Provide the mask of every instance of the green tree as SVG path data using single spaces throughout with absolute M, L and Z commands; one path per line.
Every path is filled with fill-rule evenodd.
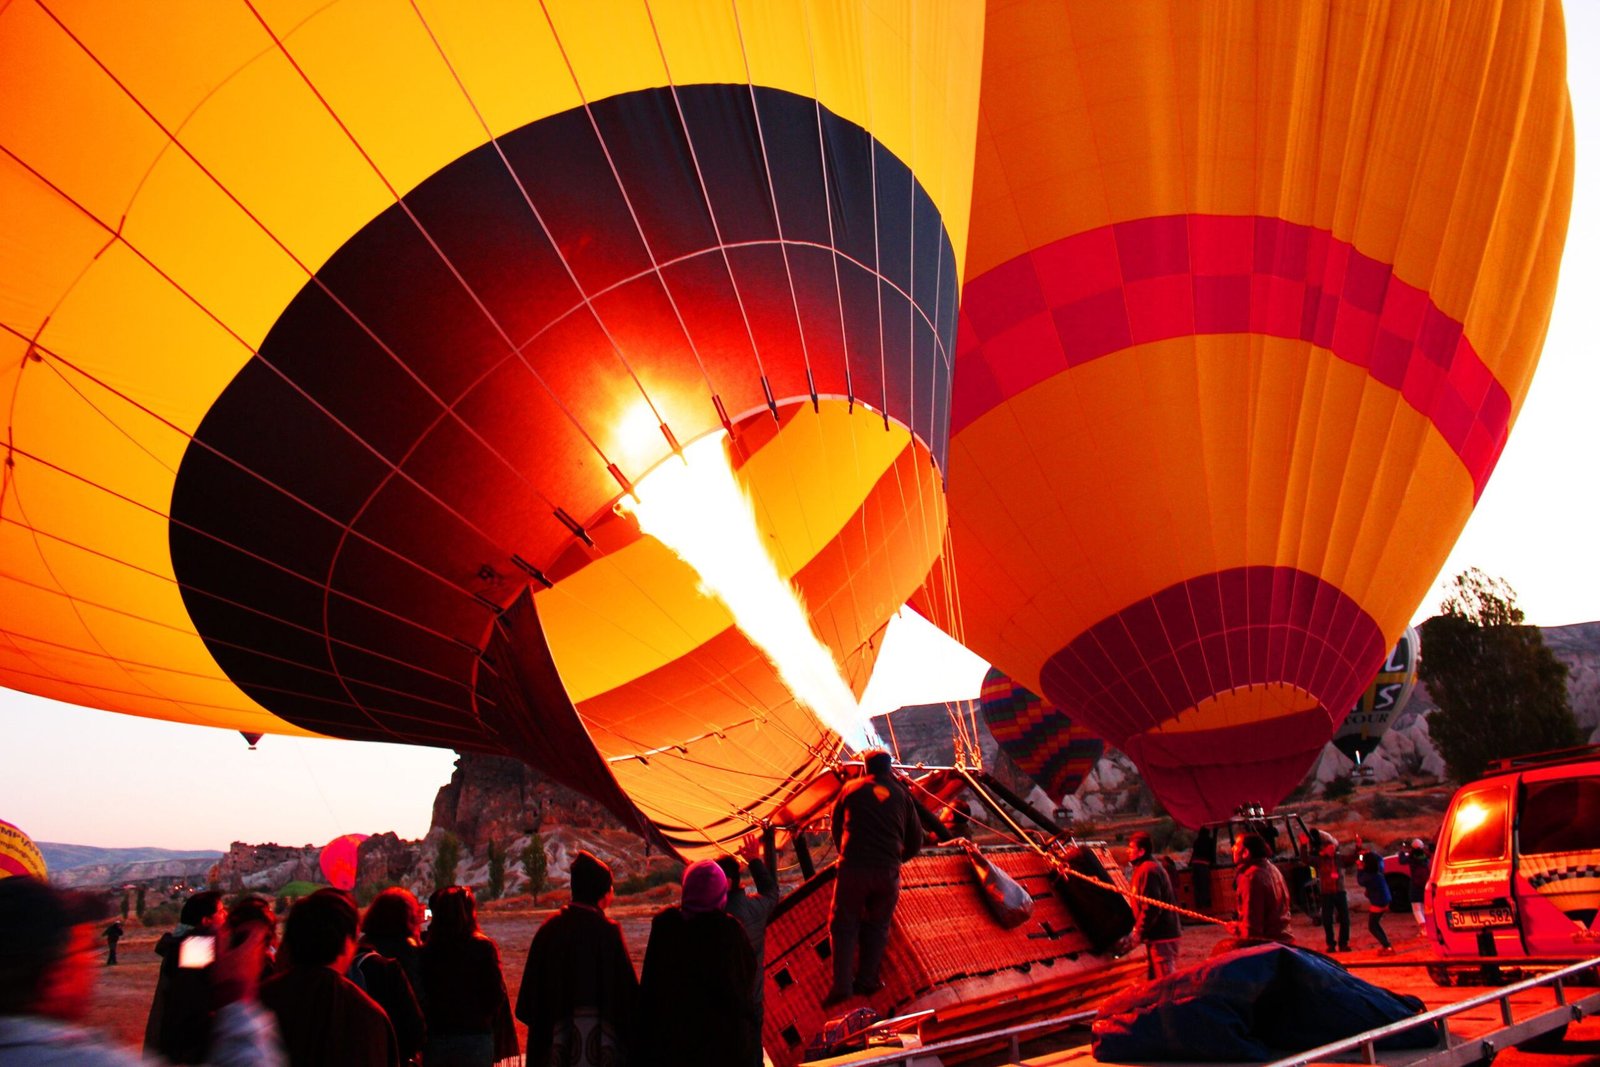
M 440 838 L 437 845 L 435 860 L 435 891 L 455 884 L 456 874 L 460 858 L 460 840 L 454 835 L 446 831 Z
M 1538 628 L 1526 624 L 1511 586 L 1474 568 L 1457 576 L 1439 614 L 1422 623 L 1419 675 L 1440 709 L 1428 718 L 1429 732 L 1453 778 L 1464 782 L 1480 776 L 1491 759 L 1573 746 L 1582 741 L 1566 688 L 1568 669 L 1543 642 Z
M 487 882 L 485 893 L 487 899 L 498 899 L 504 890 L 505 876 L 505 848 L 499 845 L 494 838 L 490 838 L 487 845 Z
M 528 882 L 528 893 L 535 898 L 546 889 L 548 871 L 547 860 L 542 836 L 535 832 L 519 855 L 519 861 Z
M 129 917 L 131 904 L 130 894 L 125 890 L 122 896 L 121 905 L 121 918 L 126 921 Z
M 141 885 L 137 887 L 136 891 L 135 914 L 143 921 L 146 910 L 146 887 Z

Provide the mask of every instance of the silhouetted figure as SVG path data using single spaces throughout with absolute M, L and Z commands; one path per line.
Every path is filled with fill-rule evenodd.
M 232 944 L 240 944 L 252 929 L 260 929 L 264 945 L 262 969 L 260 979 L 263 983 L 276 974 L 276 959 L 278 940 L 278 919 L 271 902 L 267 898 L 257 895 L 247 895 L 237 900 L 229 911 L 225 927 Z
M 1209 827 L 1203 827 L 1196 833 L 1189 863 L 1196 907 L 1203 911 L 1212 907 L 1212 875 L 1216 860 L 1216 840 L 1214 830 Z
M 614 895 L 611 869 L 588 852 L 580 850 L 570 865 L 571 902 L 543 923 L 531 942 L 516 1005 L 516 1016 L 528 1026 L 528 1064 L 532 1067 L 598 1067 L 602 1064 L 625 1063 L 631 1060 L 637 1024 L 638 984 L 620 927 L 604 914 Z
M 832 987 L 822 1003 L 826 1008 L 856 995 L 871 995 L 883 987 L 879 972 L 899 891 L 899 870 L 902 863 L 919 853 L 923 837 L 915 804 L 905 787 L 895 778 L 889 754 L 879 748 L 863 753 L 866 775 L 844 786 L 832 811 L 832 833 L 839 855 L 830 920 L 830 929 L 834 974 Z M 859 940 L 861 966 L 852 979 Z
M 419 1061 L 425 1041 L 426 1029 L 417 991 L 421 985 L 420 952 L 421 905 L 410 891 L 400 887 L 391 887 L 379 893 L 363 915 L 357 953 L 348 976 L 384 1008 L 395 1030 L 402 1065 Z
M 397 1041 L 388 1017 L 375 1000 L 345 976 L 356 953 L 359 913 L 353 901 L 341 890 L 327 888 L 304 897 L 292 907 L 285 927 L 284 951 L 288 967 L 261 987 L 261 1000 L 275 1015 L 291 1067 L 397 1067 L 399 1061 Z
M 475 898 L 469 887 L 455 885 L 436 891 L 428 902 L 434 916 L 420 954 L 427 1038 L 424 1060 L 428 1067 L 490 1067 L 496 1060 L 520 1053 L 496 944 L 478 929 Z
M 760 857 L 758 847 L 752 839 L 740 853 L 745 857 L 757 893 L 753 896 L 743 889 L 739 859 L 729 855 L 716 861 L 728 880 L 729 889 L 725 910 L 740 922 L 751 945 L 755 963 L 753 986 L 757 1033 L 761 1032 L 764 1010 L 765 929 L 772 913 L 781 898 L 777 880 Z M 759 1067 L 761 1060 L 759 1047 L 754 1063 Z
M 209 1049 L 214 1003 L 211 965 L 187 966 L 205 957 L 203 947 L 212 947 L 228 916 L 219 891 L 210 890 L 192 894 L 181 908 L 179 924 L 171 931 L 163 934 L 153 949 L 161 958 L 156 988 L 147 1022 L 144 1045 L 145 1053 L 163 1056 L 174 1064 L 204 1063 Z M 201 943 L 184 948 L 188 942 L 201 938 L 210 940 L 211 946 Z
M 705 860 L 692 864 L 684 873 L 681 903 L 663 910 L 653 920 L 642 971 L 640 1036 L 635 1051 L 640 1062 L 657 1067 L 746 1067 L 760 1057 L 760 1036 L 753 992 L 755 961 L 750 943 L 737 919 L 726 913 L 727 878 L 715 861 Z
M 107 945 L 107 956 L 105 962 L 105 966 L 112 966 L 117 964 L 117 944 L 124 935 L 124 927 L 120 920 L 113 919 L 105 928 L 102 935 Z

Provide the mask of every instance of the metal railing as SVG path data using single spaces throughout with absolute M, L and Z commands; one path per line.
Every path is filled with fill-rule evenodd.
M 908 1064 L 920 1057 L 933 1056 L 1003 1043 L 1008 1044 L 1012 1060 L 1020 1059 L 1020 1043 L 1052 1032 L 1066 1030 L 1078 1025 L 1090 1023 L 1098 1013 L 1093 1009 L 1000 1029 L 944 1040 L 913 1048 L 886 1049 L 883 1055 L 851 1060 L 849 1067 L 885 1067 L 896 1064 Z
M 1514 1044 L 1559 1027 L 1561 1010 L 1566 1009 L 1567 1022 L 1582 1018 L 1583 1008 L 1568 1002 L 1565 982 L 1584 972 L 1600 968 L 1600 956 L 1503 987 L 1369 1031 L 1270 1062 L 1264 1067 L 1304 1067 L 1336 1055 L 1359 1050 L 1365 1063 L 1377 1064 L 1376 1042 L 1421 1025 L 1438 1022 L 1441 1038 L 1437 1055 L 1423 1057 L 1429 1062 L 1472 1062 L 1492 1057 L 1498 1048 L 1492 1037 L 1500 1037 L 1502 1045 Z M 1492 1035 L 1469 1039 L 1454 1047 L 1450 1043 L 1448 1017 L 1494 1002 L 1499 1004 L 1503 1028 Z M 1553 987 L 1554 1006 L 1534 1016 L 1526 1017 L 1520 1025 L 1515 1022 L 1510 997 L 1542 986 Z M 1536 1026 L 1546 1016 L 1553 1016 L 1549 1026 Z M 1516 963 L 1513 959 L 1505 958 L 1502 963 Z M 1600 998 L 1599 991 L 1591 997 Z

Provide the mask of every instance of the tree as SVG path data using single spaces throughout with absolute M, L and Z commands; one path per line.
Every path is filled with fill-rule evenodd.
M 535 900 L 546 887 L 547 877 L 547 860 L 541 835 L 535 832 L 519 855 L 519 861 L 528 882 L 528 891 Z
M 1457 576 L 1439 614 L 1420 626 L 1422 652 L 1418 672 L 1440 710 L 1428 718 L 1429 732 L 1454 779 L 1465 782 L 1480 776 L 1491 759 L 1578 745 L 1582 739 L 1566 689 L 1567 668 L 1544 643 L 1537 627 L 1526 625 L 1514 591 L 1503 579 L 1492 578 L 1475 567 Z
M 503 893 L 505 880 L 505 848 L 499 845 L 492 836 L 487 843 L 487 884 L 485 888 L 486 899 L 497 899 Z
M 439 890 L 455 884 L 456 873 L 460 858 L 460 840 L 454 835 L 446 831 L 440 838 L 437 845 L 435 860 L 435 889 Z
M 135 913 L 142 921 L 146 912 L 146 886 L 137 886 L 136 893 Z

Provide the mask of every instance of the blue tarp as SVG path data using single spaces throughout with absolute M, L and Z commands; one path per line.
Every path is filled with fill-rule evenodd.
M 1266 1060 L 1311 1048 L 1416 1015 L 1424 1008 L 1422 1000 L 1366 983 L 1323 955 L 1270 943 L 1215 956 L 1200 965 L 1114 996 L 1104 1003 L 1093 1026 L 1094 1057 L 1099 1061 L 1122 1062 L 1145 1060 L 1224 1061 Z M 1437 1045 L 1440 1036 L 1434 1024 L 1420 1024 L 1379 1042 L 1378 1049 L 1425 1048 Z

